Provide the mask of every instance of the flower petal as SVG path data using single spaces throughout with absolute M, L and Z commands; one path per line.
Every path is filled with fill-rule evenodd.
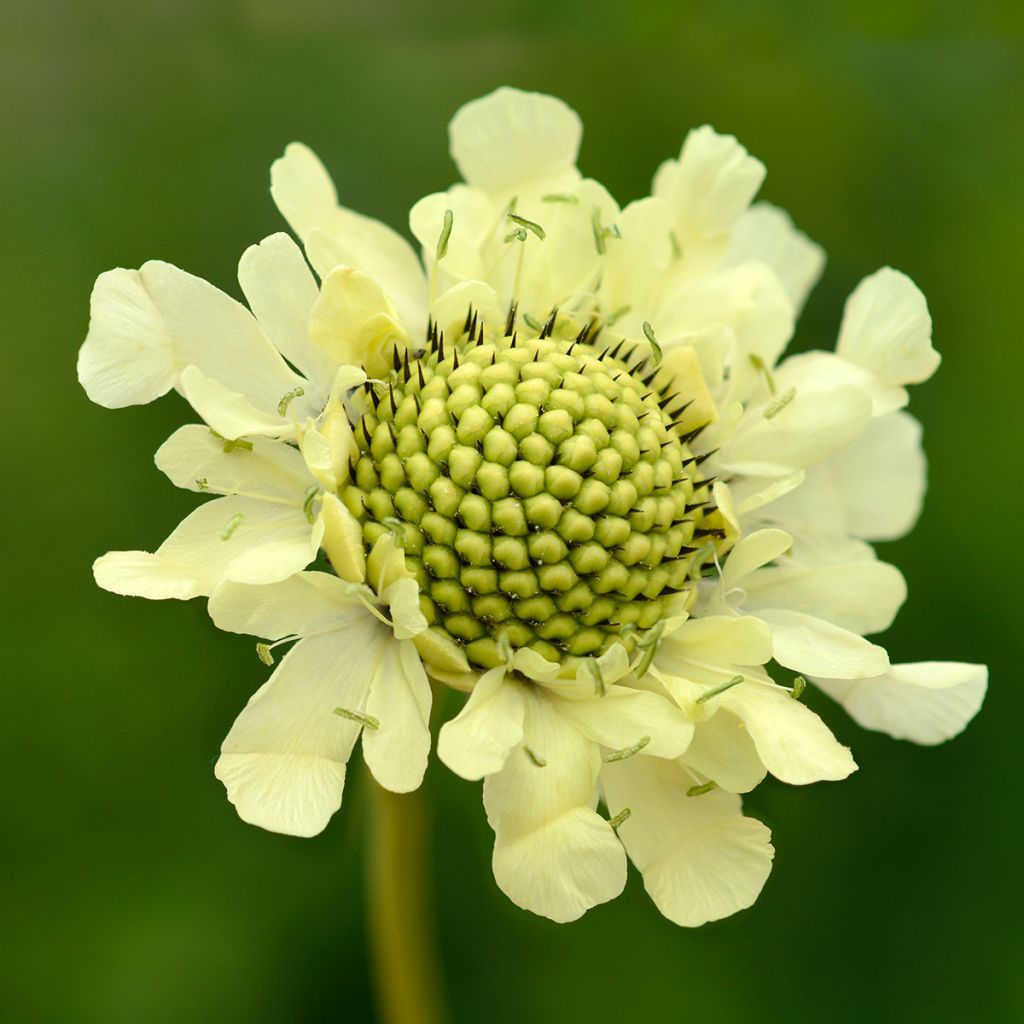
M 361 713 L 376 673 L 382 647 L 391 636 L 368 614 L 327 635 L 302 639 L 286 654 L 267 683 L 256 692 L 236 720 L 223 743 L 215 771 L 243 821 L 272 831 L 303 837 L 317 835 L 340 806 L 347 764 L 362 725 L 334 713 L 337 707 Z
M 801 785 L 823 780 L 837 780 L 845 778 L 857 768 L 848 749 L 840 744 L 816 714 L 792 696 L 787 689 L 774 684 L 746 678 L 742 683 L 731 688 L 715 698 L 723 709 L 731 712 L 744 723 L 761 759 L 768 771 L 783 782 Z
M 771 403 L 767 404 L 762 412 L 752 411 L 716 456 L 716 464 L 735 473 L 763 476 L 784 476 L 819 462 L 851 442 L 864 430 L 871 418 L 872 406 L 870 397 L 858 388 L 843 386 L 827 392 L 790 392 L 791 399 L 770 416 Z
M 511 751 L 522 742 L 526 706 L 521 684 L 508 676 L 504 666 L 485 672 L 476 683 L 460 713 L 441 727 L 437 750 L 439 758 L 456 774 L 465 779 L 474 780 L 496 773 L 502 769 Z
M 211 594 L 208 609 L 214 624 L 222 630 L 276 640 L 291 636 L 318 633 L 338 628 L 351 619 L 372 616 L 359 599 L 348 592 L 348 585 L 332 574 L 305 570 L 275 583 L 257 585 L 227 581 L 218 585 Z
M 925 298 L 909 277 L 891 268 L 885 267 L 861 281 L 847 301 L 836 347 L 836 354 L 870 370 L 887 383 L 902 385 L 927 380 L 937 369 L 942 357 L 931 346 L 932 325 Z
M 719 708 L 706 720 L 696 723 L 693 741 L 681 759 L 682 763 L 707 779 L 715 781 L 718 786 L 731 793 L 744 793 L 753 790 L 765 777 L 767 770 L 743 721 L 726 708 Z
M 290 370 L 247 309 L 206 282 L 171 265 L 153 260 L 137 271 L 120 269 L 101 275 L 94 288 L 89 333 L 79 355 L 78 377 L 89 395 L 96 403 L 112 408 L 149 402 L 170 389 L 185 366 L 197 365 L 204 374 L 228 388 L 240 392 L 261 409 L 272 409 L 282 396 L 301 384 L 303 380 Z
M 209 426 L 224 438 L 233 439 L 249 436 L 267 436 L 277 438 L 291 438 L 296 434 L 295 423 L 274 411 L 268 412 L 255 406 L 246 396 L 205 375 L 197 366 L 184 367 L 178 380 L 181 392 L 192 407 Z
M 379 723 L 376 728 L 364 730 L 362 736 L 363 757 L 378 783 L 392 792 L 403 793 L 412 791 L 420 785 L 426 768 L 431 741 L 429 722 L 432 697 L 430 684 L 414 645 L 409 640 L 393 640 L 380 646 L 379 662 L 366 705 L 366 712 Z
M 753 615 L 766 608 L 786 609 L 822 618 L 840 627 L 862 635 L 880 632 L 889 627 L 906 598 L 908 588 L 900 571 L 890 564 L 871 559 L 809 566 L 786 563 L 781 566 L 758 570 L 744 581 L 745 597 L 742 610 Z
M 254 436 L 251 450 L 235 447 L 225 452 L 225 442 L 213 434 L 208 427 L 193 424 L 180 427 L 158 450 L 155 457 L 156 465 L 176 486 L 194 491 L 227 494 L 239 494 L 285 504 L 300 506 L 312 481 L 299 452 L 288 444 Z
M 987 689 L 988 671 L 984 665 L 946 662 L 924 662 L 893 666 L 884 676 L 853 681 L 813 678 L 815 683 L 840 703 L 861 727 L 883 732 L 897 739 L 904 739 L 924 745 L 936 745 L 952 738 L 960 733 L 980 709 Z
M 762 163 L 749 155 L 744 147 L 732 136 L 718 134 L 708 124 L 688 132 L 678 160 L 667 161 L 660 166 L 653 183 L 652 195 L 664 199 L 673 208 L 679 240 L 684 246 L 689 241 L 713 238 L 727 232 L 745 210 L 761 186 L 766 172 Z
M 493 193 L 505 192 L 524 182 L 572 175 L 582 135 L 582 125 L 577 114 L 559 99 L 542 94 L 525 92 L 509 87 L 501 87 L 492 93 L 462 106 L 453 117 L 449 129 L 451 155 L 463 178 L 468 183 Z
M 693 725 L 680 710 L 659 694 L 614 686 L 603 696 L 584 701 L 575 700 L 565 701 L 560 708 L 563 714 L 578 724 L 583 733 L 613 751 L 628 750 L 646 739 L 647 743 L 641 748 L 644 755 L 671 759 L 680 756 L 689 746 L 694 734 Z
M 510 754 L 502 770 L 484 780 L 484 803 L 495 837 L 493 868 L 498 887 L 518 906 L 562 923 L 577 919 L 591 907 L 618 896 L 624 887 L 626 876 L 625 854 L 610 825 L 592 809 L 600 758 L 596 744 L 582 736 L 573 725 L 563 718 L 545 695 L 524 690 L 528 702 L 524 743 Z
M 769 874 L 774 853 L 769 831 L 761 822 L 742 816 L 740 797 L 718 789 L 695 797 L 686 796 L 687 789 L 702 780 L 677 764 L 648 758 L 635 758 L 604 766 L 600 777 L 610 811 L 616 813 L 628 807 L 632 813 L 617 829 L 630 858 L 643 875 L 645 888 L 663 915 L 680 926 L 695 927 L 727 916 L 753 905 Z
M 304 569 L 317 555 L 320 530 L 309 525 L 300 507 L 288 507 L 249 497 L 230 496 L 212 500 L 193 511 L 154 553 L 139 551 L 115 551 L 100 557 L 93 566 L 97 585 L 114 593 L 156 599 L 185 599 L 208 594 L 223 579 L 254 583 L 271 583 Z
M 395 318 L 395 310 L 379 283 L 367 274 L 347 266 L 340 266 L 333 269 L 324 280 L 320 295 L 312 311 L 309 329 L 314 343 L 340 364 L 363 365 L 371 376 L 380 376 L 388 371 L 392 347 L 406 348 L 409 340 L 406 331 Z
M 837 678 L 869 678 L 885 672 L 889 666 L 888 657 L 884 649 L 871 643 L 854 633 L 809 614 L 783 609 L 762 609 L 756 614 L 771 627 L 775 660 L 787 667 L 802 673 Z
M 319 159 L 304 145 L 292 142 L 271 168 L 271 194 L 279 209 L 306 247 L 307 256 L 322 280 L 337 266 L 346 265 L 366 273 L 378 282 L 394 304 L 405 328 L 418 336 L 426 320 L 426 285 L 417 255 L 407 241 L 387 225 L 339 206 L 334 185 Z
M 318 295 L 317 283 L 300 250 L 290 236 L 284 233 L 276 233 L 245 251 L 240 262 L 238 276 L 245 297 L 259 324 L 281 354 L 311 382 L 319 386 L 320 405 L 326 399 L 335 368 L 333 361 L 310 342 L 308 326 L 310 314 Z
M 799 314 L 810 292 L 821 276 L 825 262 L 825 253 L 821 247 L 795 228 L 791 219 L 785 211 L 766 203 L 758 203 L 743 213 L 735 223 L 730 246 L 726 259 L 726 265 L 734 265 L 751 260 L 767 264 L 776 272 L 792 302 L 795 312 Z

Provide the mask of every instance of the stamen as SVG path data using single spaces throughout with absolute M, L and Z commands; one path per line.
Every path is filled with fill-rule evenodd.
M 304 389 L 300 386 L 290 391 L 281 398 L 277 406 L 278 415 L 283 417 L 286 413 L 289 405 L 296 398 L 305 395 Z
M 259 641 L 255 646 L 257 654 L 262 663 L 269 667 L 274 665 L 274 659 L 271 653 L 271 649 L 270 645 Z
M 744 676 L 738 675 L 727 681 L 704 692 L 701 696 L 696 699 L 696 704 L 702 704 L 712 698 L 721 694 L 744 681 Z
M 537 223 L 514 213 L 508 213 L 508 219 L 525 229 L 532 232 L 542 241 L 546 237 L 544 229 Z
M 230 453 L 236 450 L 253 451 L 253 443 L 243 438 L 229 439 L 210 428 L 211 435 L 223 443 L 223 452 Z
M 608 820 L 608 824 L 613 830 L 617 830 L 631 815 L 631 808 L 627 807 Z
M 662 350 L 660 345 L 657 340 L 650 322 L 644 321 L 642 326 L 645 335 L 652 348 L 654 355 L 654 360 L 653 365 L 656 367 L 660 365 L 662 358 Z
M 436 249 L 436 258 L 439 262 L 447 253 L 449 241 L 453 225 L 453 211 L 450 209 L 446 209 L 444 215 L 443 224 L 437 244 Z
M 696 797 L 707 793 L 717 788 L 717 783 L 713 781 L 708 781 L 706 783 L 689 787 L 686 792 L 687 797 Z
M 550 193 L 541 197 L 541 202 L 554 203 L 565 203 L 575 205 L 579 203 L 578 197 L 574 195 L 566 193 Z
M 520 241 L 526 241 L 527 237 L 527 232 L 525 228 L 521 227 L 517 227 L 506 236 L 504 240 L 507 243 L 517 240 Z
M 676 262 L 682 258 L 682 250 L 675 231 L 669 231 L 669 238 L 672 249 L 673 258 Z
M 593 677 L 595 686 L 595 693 L 602 697 L 606 695 L 606 686 L 601 667 L 596 659 L 588 662 L 588 666 Z
M 547 765 L 546 760 L 540 756 L 529 747 L 524 745 L 524 751 L 535 766 L 543 768 Z
M 777 398 L 768 406 L 764 410 L 763 415 L 766 420 L 770 420 L 780 412 L 793 400 L 796 395 L 796 387 L 790 387 L 787 391 Z
M 643 737 L 636 743 L 629 747 L 610 752 L 603 757 L 604 763 L 612 763 L 630 758 L 645 748 L 652 741 L 649 735 Z
M 320 492 L 320 488 L 318 484 L 312 484 L 305 491 L 303 503 L 303 509 L 304 515 L 308 522 L 312 524 L 314 522 L 313 503 Z
M 366 728 L 375 731 L 380 728 L 380 721 L 374 717 L 367 714 L 350 709 L 338 707 L 334 709 L 334 714 L 343 718 L 360 723 Z
M 220 533 L 220 538 L 224 541 L 228 541 L 240 525 L 245 517 L 243 513 L 236 513 Z
M 761 357 L 755 354 L 751 353 L 748 357 L 755 369 L 762 373 L 765 378 L 770 394 L 774 396 L 776 392 L 776 388 L 773 376 L 771 371 Z
M 630 305 L 624 305 L 615 311 L 607 318 L 605 322 L 608 327 L 612 326 L 621 318 L 631 312 L 632 308 Z
M 794 679 L 790 696 L 794 699 L 799 701 L 806 689 L 807 683 L 805 677 L 797 675 Z
M 205 476 L 201 478 L 196 478 L 195 482 L 197 486 L 200 491 L 206 491 L 209 487 L 208 480 Z

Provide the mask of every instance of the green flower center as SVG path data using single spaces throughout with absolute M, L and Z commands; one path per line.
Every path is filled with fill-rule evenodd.
M 651 628 L 663 617 L 668 596 L 693 593 L 702 565 L 713 551 L 709 482 L 700 480 L 700 459 L 691 453 L 681 416 L 688 397 L 672 393 L 672 380 L 649 370 L 648 360 L 596 347 L 585 340 L 552 337 L 550 323 L 537 337 L 485 340 L 470 327 L 454 345 L 436 335 L 423 353 L 404 353 L 387 380 L 366 386 L 364 414 L 354 430 L 359 452 L 340 497 L 361 525 L 367 550 L 388 530 L 400 537 L 408 566 L 421 585 L 421 608 L 432 628 L 463 646 L 470 663 L 486 668 L 504 663 L 503 649 L 529 647 L 553 662 L 602 652 L 615 640 L 631 647 L 634 631 Z

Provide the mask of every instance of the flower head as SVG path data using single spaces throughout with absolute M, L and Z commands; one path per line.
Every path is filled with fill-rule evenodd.
M 470 695 L 438 735 L 438 757 L 463 779 L 482 779 L 498 884 L 518 905 L 564 922 L 622 891 L 628 854 L 664 915 L 691 926 L 749 907 L 763 887 L 774 854 L 766 827 L 742 814 L 740 797 L 770 773 L 792 785 L 844 778 L 856 768 L 850 752 L 799 699 L 808 678 L 841 702 L 861 724 L 929 744 L 954 736 L 979 708 L 986 685 L 985 667 L 931 662 L 899 666 L 867 636 L 887 629 L 907 594 L 900 571 L 876 558 L 869 542 L 901 536 L 914 524 L 925 485 L 919 426 L 904 410 L 908 388 L 938 367 L 925 300 L 907 277 L 887 268 L 862 281 L 848 302 L 836 350 L 783 358 L 799 309 L 822 269 L 823 253 L 774 208 L 750 205 L 765 171 L 734 139 L 699 127 L 655 177 L 651 196 L 624 207 L 574 167 L 582 128 L 574 112 L 554 98 L 502 89 L 461 109 L 451 123 L 451 151 L 464 180 L 415 204 L 409 220 L 421 254 L 388 227 L 341 207 L 327 171 L 307 148 L 292 144 L 272 169 L 272 195 L 305 248 L 278 234 L 247 251 L 239 271 L 249 310 L 182 271 L 157 263 L 100 277 L 78 372 L 91 397 L 109 407 L 148 401 L 176 387 L 205 424 L 182 427 L 157 453 L 157 463 L 178 486 L 221 495 L 196 509 L 155 553 L 115 552 L 96 562 L 97 582 L 111 590 L 148 597 L 205 597 L 218 627 L 260 637 L 259 656 L 272 665 L 277 644 L 294 643 L 229 731 L 216 771 L 245 820 L 296 836 L 318 833 L 340 804 L 348 759 L 361 733 L 364 758 L 379 784 L 400 793 L 420 785 L 430 746 L 431 679 Z

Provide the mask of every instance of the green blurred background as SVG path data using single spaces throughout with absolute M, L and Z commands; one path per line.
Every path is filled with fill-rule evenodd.
M 152 451 L 188 414 L 179 399 L 114 413 L 90 405 L 74 380 L 75 352 L 86 330 L 90 287 L 99 271 L 163 257 L 238 295 L 233 269 L 245 246 L 282 227 L 268 195 L 268 165 L 293 138 L 310 143 L 332 170 L 345 203 L 402 227 L 413 200 L 452 181 L 444 126 L 458 105 L 504 82 L 557 93 L 575 106 L 586 125 L 581 165 L 624 202 L 645 193 L 657 162 L 677 152 L 686 129 L 706 121 L 739 137 L 770 169 L 763 195 L 780 204 L 829 251 L 829 267 L 802 320 L 798 346 L 831 346 L 844 297 L 861 276 L 888 262 L 910 273 L 928 294 L 944 364 L 935 380 L 914 392 L 912 408 L 924 422 L 933 478 L 928 507 L 915 534 L 882 552 L 904 568 L 912 595 L 889 639 L 897 658 L 989 661 L 994 689 L 980 718 L 961 740 L 938 749 L 914 749 L 859 730 L 836 706 L 824 708 L 839 737 L 853 745 L 862 769 L 848 782 L 798 791 L 768 782 L 747 803 L 776 832 L 777 866 L 755 909 L 695 932 L 660 919 L 634 873 L 624 898 L 561 927 L 514 909 L 494 887 L 479 789 L 432 767 L 437 905 L 451 1003 L 457 1022 L 646 1021 L 1022 1021 L 1021 875 L 1019 614 L 1022 556 L 1011 529 L 1020 507 L 1022 269 L 1024 265 L 1024 21 L 1019 3 L 666 3 L 629 6 L 590 2 L 329 3 L 325 0 L 140 3 L 41 0 L 0 14 L 3 234 L 7 267 L 0 280 L 5 346 L 5 626 L 2 999 L 7 1021 L 72 1024 L 373 1021 L 362 921 L 361 845 L 367 808 L 361 770 L 354 773 L 343 811 L 314 842 L 269 835 L 239 823 L 211 769 L 222 735 L 264 674 L 248 639 L 215 633 L 200 602 L 147 604 L 96 590 L 88 566 L 105 549 L 155 546 L 194 504 L 153 468 Z

